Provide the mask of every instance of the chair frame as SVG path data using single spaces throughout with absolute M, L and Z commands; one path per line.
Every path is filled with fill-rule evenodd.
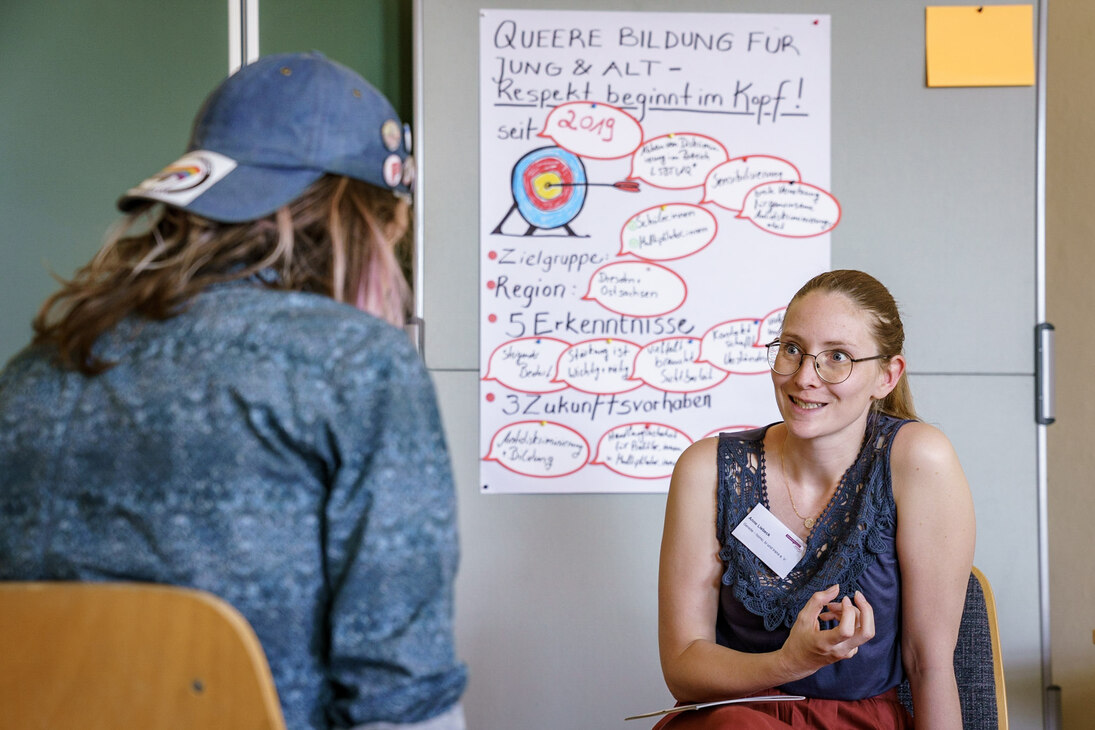
M 1005 681 L 996 605 L 993 591 L 987 578 L 981 570 L 973 565 L 971 573 L 977 580 L 981 587 L 986 606 L 993 659 L 993 669 L 999 730 L 1008 730 L 1008 719 Z

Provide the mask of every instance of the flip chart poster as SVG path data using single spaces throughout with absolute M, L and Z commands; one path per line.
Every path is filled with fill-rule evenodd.
M 830 17 L 823 15 L 482 10 L 480 29 L 480 478 L 483 493 L 604 492 L 664 492 L 679 453 L 701 437 L 778 420 L 764 345 L 778 336 L 786 303 L 802 283 L 830 265 L 830 233 L 840 222 L 841 208 L 830 188 Z

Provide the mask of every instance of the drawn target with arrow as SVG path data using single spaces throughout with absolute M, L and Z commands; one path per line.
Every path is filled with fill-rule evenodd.
M 502 226 L 516 209 L 529 226 L 523 235 L 530 236 L 537 230 L 563 228 L 570 237 L 578 235 L 569 225 L 581 211 L 585 203 L 588 186 L 608 186 L 629 192 L 639 192 L 639 183 L 624 180 L 616 183 L 591 183 L 587 180 L 585 166 L 578 156 L 558 146 L 548 146 L 533 150 L 521 157 L 513 168 L 510 187 L 513 198 L 513 204 L 491 234 L 503 234 Z

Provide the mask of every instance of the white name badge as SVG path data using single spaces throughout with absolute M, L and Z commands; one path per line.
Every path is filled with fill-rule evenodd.
M 805 554 L 805 546 L 802 540 L 789 529 L 764 506 L 758 503 L 738 526 L 732 531 L 732 535 L 742 543 L 781 578 L 785 578 Z

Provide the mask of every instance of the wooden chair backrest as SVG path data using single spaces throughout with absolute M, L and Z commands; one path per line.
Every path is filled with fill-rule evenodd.
M 285 726 L 275 686 L 262 648 L 247 620 L 225 601 L 202 591 L 154 584 L 62 582 L 0 582 L 0 727 L 27 730 L 46 728 L 53 730 L 111 728 L 231 730 L 284 730 Z

